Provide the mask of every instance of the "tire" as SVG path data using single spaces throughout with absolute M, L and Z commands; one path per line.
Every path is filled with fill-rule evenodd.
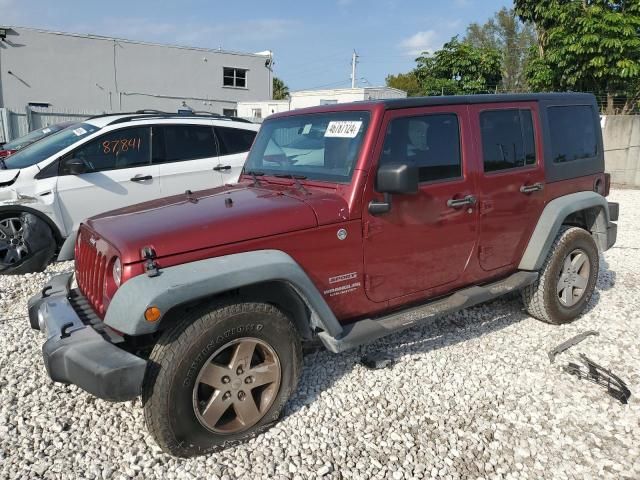
M 215 306 L 189 314 L 166 331 L 152 350 L 143 384 L 142 399 L 147 427 L 162 450 L 174 456 L 189 457 L 217 451 L 241 442 L 264 431 L 277 421 L 287 400 L 295 389 L 301 372 L 302 356 L 301 342 L 295 326 L 281 311 L 270 305 L 259 303 L 242 303 L 224 306 Z M 254 343 L 252 357 L 246 356 Z M 275 374 L 275 364 L 279 369 L 279 375 Z
M 41 219 L 32 213 L 7 212 L 0 215 L 0 274 L 10 274 L 17 275 L 43 271 L 51 261 L 57 247 L 51 228 Z
M 556 324 L 562 324 L 567 323 L 575 319 L 580 315 L 592 296 L 598 276 L 599 266 L 599 258 L 597 246 L 591 234 L 582 228 L 567 226 L 563 226 L 554 241 L 546 258 L 536 282 L 521 291 L 523 303 L 527 312 L 532 316 L 547 323 Z

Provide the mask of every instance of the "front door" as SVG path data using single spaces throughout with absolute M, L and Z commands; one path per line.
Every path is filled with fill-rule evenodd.
M 381 199 L 381 194 L 374 191 L 374 179 L 369 179 L 364 210 L 364 252 L 366 293 L 371 300 L 380 302 L 454 283 L 459 280 L 467 268 L 477 237 L 477 220 L 471 142 L 461 140 L 469 136 L 468 109 L 465 105 L 389 111 L 386 115 L 376 149 L 377 163 L 405 163 L 419 167 L 420 185 L 418 194 L 392 196 L 391 211 L 385 214 L 371 216 L 366 206 L 372 198 Z M 375 177 L 376 167 L 370 177 Z
M 111 131 L 79 147 L 61 159 L 56 189 L 57 198 L 67 231 L 76 230 L 80 222 L 89 217 L 103 212 L 154 199 L 160 196 L 158 177 L 158 167 L 151 164 L 150 132 L 148 127 L 134 127 Z M 85 173 L 71 174 L 69 164 L 74 161 L 84 163 Z
M 475 131 L 479 132 L 477 150 L 482 172 L 478 181 L 478 197 L 480 234 L 478 253 L 479 263 L 483 270 L 499 274 L 501 268 L 506 271 L 515 269 L 524 250 L 544 206 L 544 175 L 541 144 L 536 141 L 539 137 L 538 111 L 535 103 L 516 103 L 498 105 L 475 105 L 471 107 L 471 121 Z

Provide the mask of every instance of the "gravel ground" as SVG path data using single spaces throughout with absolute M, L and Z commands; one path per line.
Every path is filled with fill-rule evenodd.
M 431 326 L 410 330 L 350 353 L 335 355 L 322 351 L 307 355 L 299 389 L 288 405 L 283 420 L 271 430 L 241 446 L 210 456 L 187 460 L 175 459 L 160 453 L 145 429 L 140 401 L 117 404 L 97 400 L 75 387 L 52 384 L 41 363 L 42 334 L 29 329 L 24 315 L 26 300 L 54 273 L 71 270 L 71 262 L 52 266 L 45 273 L 0 279 L 0 478 L 225 478 L 449 478 L 640 478 L 640 399 L 632 395 L 629 405 L 621 405 L 596 385 L 569 377 L 560 367 L 582 352 L 625 379 L 634 394 L 640 392 L 640 191 L 618 190 L 610 198 L 621 203 L 618 244 L 604 255 L 598 285 L 587 314 L 571 325 L 559 327 L 549 326 L 526 316 L 517 297 L 510 297 L 442 318 Z M 570 337 L 591 328 L 601 332 L 563 354 L 551 366 L 546 351 Z M 362 353 L 384 351 L 395 356 L 394 367 L 370 372 L 358 363 Z

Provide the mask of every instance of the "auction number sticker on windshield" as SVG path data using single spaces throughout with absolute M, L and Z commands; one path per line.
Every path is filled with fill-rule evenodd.
M 42 131 L 43 134 L 46 134 L 51 132 L 51 129 L 49 128 L 44 128 Z
M 330 121 L 325 132 L 325 137 L 350 138 L 355 138 L 359 132 L 362 125 L 362 121 Z
M 87 133 L 87 132 L 84 128 L 80 127 L 75 129 L 74 128 L 73 133 L 77 136 L 81 136 Z

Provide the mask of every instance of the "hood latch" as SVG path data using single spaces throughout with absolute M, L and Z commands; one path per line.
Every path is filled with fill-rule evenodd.
M 142 258 L 146 260 L 144 264 L 145 273 L 150 277 L 155 277 L 160 275 L 159 266 L 155 260 L 157 257 L 155 250 L 151 246 L 146 246 L 141 249 L 141 254 Z

